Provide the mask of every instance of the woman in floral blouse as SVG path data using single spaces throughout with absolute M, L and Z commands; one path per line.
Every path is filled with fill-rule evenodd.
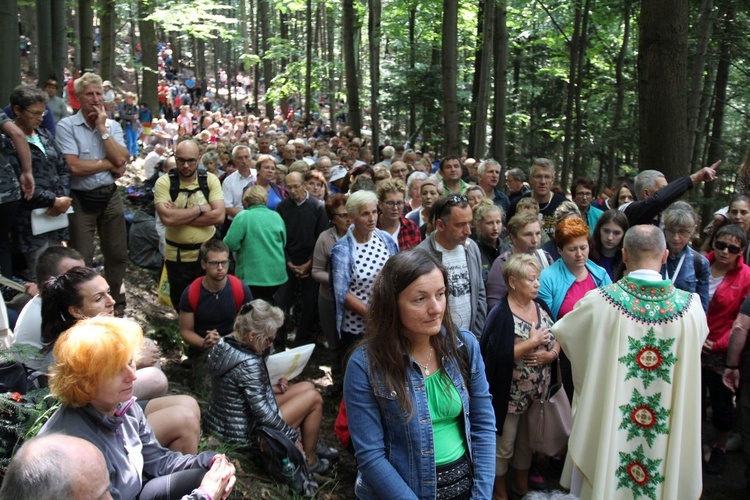
M 532 454 L 528 437 L 527 411 L 532 401 L 542 398 L 550 383 L 550 364 L 558 358 L 560 347 L 548 329 L 554 323 L 545 304 L 537 299 L 541 266 L 535 257 L 525 254 L 518 254 L 510 257 L 503 268 L 503 277 L 508 286 L 508 294 L 492 310 L 485 325 L 481 346 L 496 417 L 497 430 L 503 430 L 497 441 L 495 481 L 493 498 L 508 498 L 505 477 L 509 464 L 513 466 L 515 473 L 514 491 L 522 495 L 527 493 Z

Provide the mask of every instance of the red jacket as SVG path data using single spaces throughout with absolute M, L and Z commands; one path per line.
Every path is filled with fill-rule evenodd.
M 740 255 L 735 268 L 727 272 L 708 305 L 707 321 L 709 329 L 708 339 L 714 342 L 713 351 L 717 353 L 726 352 L 733 323 L 738 315 L 741 305 L 750 292 L 750 267 L 744 263 L 744 257 Z M 710 265 L 715 262 L 714 251 L 707 255 Z

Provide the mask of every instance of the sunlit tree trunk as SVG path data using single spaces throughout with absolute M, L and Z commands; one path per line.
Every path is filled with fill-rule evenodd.
M 154 3 L 149 0 L 139 0 L 139 27 L 142 50 L 142 62 L 143 72 L 141 96 L 141 101 L 148 103 L 151 110 L 157 117 L 159 108 L 158 103 L 158 52 L 154 22 L 145 20 L 153 11 Z

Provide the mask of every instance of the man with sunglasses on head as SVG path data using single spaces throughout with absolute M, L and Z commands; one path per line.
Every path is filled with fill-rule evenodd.
M 204 272 L 199 259 L 199 251 L 203 243 L 213 238 L 216 232 L 216 226 L 223 223 L 225 215 L 225 207 L 221 185 L 217 177 L 209 172 L 198 172 L 198 165 L 200 157 L 198 144 L 193 140 L 184 140 L 177 144 L 175 155 L 176 168 L 169 174 L 159 177 L 154 188 L 154 201 L 157 213 L 165 227 L 165 262 L 170 288 L 170 297 L 174 308 L 179 311 L 179 303 L 184 289 Z
M 434 255 L 446 268 L 449 286 L 448 295 L 451 317 L 456 326 L 472 331 L 480 339 L 487 313 L 486 293 L 482 275 L 481 253 L 476 243 L 470 238 L 473 213 L 466 196 L 460 195 L 450 195 L 434 203 L 432 220 L 435 230 L 417 247 Z
M 102 253 L 104 257 L 104 275 L 112 292 L 116 314 L 123 315 L 125 307 L 125 294 L 122 284 L 128 260 L 127 236 L 123 204 L 114 182 L 124 174 L 128 157 L 124 134 L 120 125 L 115 121 L 108 118 L 104 107 L 101 77 L 88 71 L 75 81 L 74 88 L 81 109 L 75 115 L 62 119 L 57 126 L 56 142 L 63 154 L 71 175 L 70 188 L 73 212 L 69 217 L 70 245 L 81 253 L 87 265 L 93 267 L 94 247 L 94 236 L 98 233 Z

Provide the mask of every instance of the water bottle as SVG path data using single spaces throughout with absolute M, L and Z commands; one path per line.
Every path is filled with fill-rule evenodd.
M 290 483 L 293 482 L 296 469 L 294 465 L 290 462 L 288 458 L 284 458 L 282 461 L 282 467 L 281 472 L 286 481 Z

